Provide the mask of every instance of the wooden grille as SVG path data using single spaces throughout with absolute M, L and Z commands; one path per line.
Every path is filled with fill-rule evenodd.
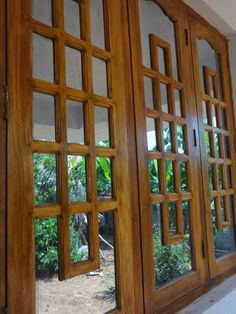
M 154 203 L 162 203 L 162 238 L 164 245 L 175 243 L 183 240 L 184 235 L 182 202 L 185 200 L 190 200 L 192 196 L 191 189 L 191 177 L 189 161 L 189 154 L 188 135 L 186 115 L 186 108 L 184 92 L 184 85 L 181 81 L 176 81 L 173 76 L 171 51 L 170 44 L 154 35 L 150 33 L 151 69 L 143 66 L 143 72 L 144 78 L 148 78 L 152 80 L 154 96 L 154 105 L 152 110 L 147 102 L 146 115 L 148 119 L 154 119 L 157 147 L 149 152 L 149 159 L 157 162 L 158 174 L 157 172 L 160 188 L 157 194 L 151 193 L 151 201 Z M 170 216 L 169 212 L 171 203 L 175 203 L 176 219 L 176 234 L 170 236 Z M 181 186 L 181 177 L 180 166 L 183 162 L 186 167 L 186 186 L 183 190 Z M 167 170 L 172 167 L 172 180 L 171 187 L 169 187 L 171 179 L 167 177 Z M 179 97 L 180 104 L 175 103 L 175 99 L 174 94 L 177 90 Z M 166 96 L 167 104 L 163 98 L 163 88 L 166 89 Z M 161 73 L 160 67 L 165 68 L 166 74 Z M 162 48 L 164 59 L 160 57 Z M 179 105 L 182 110 L 177 110 Z
M 60 280 L 99 268 L 98 212 L 114 210 L 120 208 L 116 199 L 116 159 L 115 130 L 114 126 L 116 105 L 113 96 L 113 88 L 111 76 L 112 54 L 110 47 L 108 1 L 103 1 L 105 49 L 95 46 L 91 39 L 91 33 L 90 6 L 89 1 L 77 1 L 80 13 L 80 38 L 67 33 L 64 28 L 65 22 L 62 12 L 65 12 L 63 1 L 53 1 L 53 22 L 51 26 L 46 25 L 33 18 L 31 22 L 33 39 L 38 36 L 51 42 L 52 63 L 45 69 L 53 68 L 51 76 L 45 79 L 37 78 L 37 72 L 33 80 L 33 92 L 53 96 L 55 100 L 55 138 L 50 141 L 42 139 L 33 139 L 32 146 L 34 154 L 50 154 L 56 158 L 56 186 L 56 195 L 53 203 L 42 205 L 34 204 L 33 213 L 33 218 L 59 217 Z M 69 223 L 70 215 L 86 214 L 88 218 L 89 255 L 88 260 L 75 264 L 71 264 L 70 253 L 70 228 Z M 69 196 L 68 173 L 68 161 L 70 157 L 83 158 L 86 167 L 85 182 L 86 196 L 84 200 L 71 201 Z M 82 105 L 83 124 L 84 134 L 80 143 L 69 142 L 68 127 L 68 102 L 72 102 L 76 105 Z M 109 118 L 108 124 L 109 142 L 107 147 L 101 147 L 95 140 L 95 111 L 96 107 L 107 109 Z M 110 172 L 111 188 L 108 195 L 98 195 L 97 184 L 96 165 L 99 158 L 110 165 Z M 71 66 L 68 61 L 68 56 L 73 56 L 78 62 L 74 64 L 79 66 L 76 80 L 77 86 L 71 82 Z M 105 90 L 96 89 L 97 80 L 101 80 L 96 71 L 96 62 L 101 63 L 104 70 L 103 84 Z M 37 47 L 37 42 L 33 48 L 33 68 L 37 66 L 35 59 L 41 56 L 34 51 Z
M 208 175 L 210 192 L 211 198 L 215 200 L 217 229 L 220 231 L 224 228 L 229 227 L 231 223 L 230 219 L 230 197 L 234 194 L 234 190 L 232 188 L 232 179 L 231 167 L 232 161 L 230 155 L 230 144 L 229 139 L 230 133 L 228 129 L 227 123 L 226 110 L 227 106 L 220 96 L 219 85 L 219 80 L 217 71 L 207 66 L 204 66 L 204 73 L 205 93 L 203 90 L 202 99 L 202 103 L 205 114 L 204 123 L 206 147 L 206 154 L 208 162 Z

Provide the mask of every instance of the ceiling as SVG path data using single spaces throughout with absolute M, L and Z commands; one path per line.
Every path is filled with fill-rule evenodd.
M 236 1 L 234 0 L 185 0 L 185 2 L 206 19 L 223 33 L 228 36 L 231 35 L 236 34 Z

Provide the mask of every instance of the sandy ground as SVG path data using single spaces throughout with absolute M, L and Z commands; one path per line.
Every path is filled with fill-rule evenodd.
M 82 275 L 62 282 L 59 282 L 57 278 L 53 278 L 48 280 L 37 280 L 37 314 L 42 314 L 46 313 L 55 314 L 91 314 L 89 313 L 97 314 L 101 314 L 113 309 L 116 307 L 115 295 L 114 270 L 113 266 L 102 267 L 100 271 L 86 275 Z

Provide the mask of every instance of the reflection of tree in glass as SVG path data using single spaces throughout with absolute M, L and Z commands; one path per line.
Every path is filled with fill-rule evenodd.
M 151 190 L 151 193 L 160 193 L 159 179 L 159 175 L 158 162 L 157 160 L 149 160 L 149 174 Z
M 184 240 L 178 243 L 166 246 L 162 245 L 161 230 L 161 222 L 157 220 L 155 224 L 153 224 L 153 232 L 154 254 L 154 261 L 156 276 L 156 281 L 158 286 L 162 285 L 187 273 L 192 270 L 191 255 L 191 249 L 190 236 L 188 228 L 186 228 L 186 232 L 184 236 Z M 153 208 L 154 212 L 160 210 L 158 205 L 154 205 Z
M 52 154 L 45 154 L 35 153 L 33 158 L 34 166 L 34 175 L 35 203 L 38 205 L 49 203 L 56 203 L 56 156 Z
M 70 200 L 72 202 L 82 202 L 86 201 L 87 196 L 86 191 L 86 166 L 85 157 L 81 156 L 68 156 L 68 184 Z
M 109 158 L 99 157 L 96 160 L 96 165 L 97 185 L 97 190 L 98 198 L 101 199 L 110 199 L 112 196 L 112 189 L 111 170 L 111 162 Z

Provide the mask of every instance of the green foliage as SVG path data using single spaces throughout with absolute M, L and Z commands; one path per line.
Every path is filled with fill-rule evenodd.
M 111 163 L 109 158 L 105 158 L 101 157 L 96 159 L 96 165 L 97 185 L 97 193 L 99 198 L 106 198 L 106 197 L 110 198 L 112 190 L 111 171 Z
M 85 157 L 79 156 L 69 156 L 68 159 L 68 181 L 69 193 L 70 201 L 73 202 L 82 202 L 86 201 L 86 168 Z
M 58 269 L 58 245 L 57 222 L 57 218 L 51 218 L 49 219 L 37 219 L 35 222 L 35 247 L 36 269 L 36 275 L 39 279 L 39 277 L 49 277 L 54 276 Z
M 165 246 L 162 245 L 161 238 L 160 230 L 156 228 L 153 232 L 154 252 L 154 260 L 157 282 L 158 285 L 162 285 L 190 271 L 191 271 L 191 249 L 189 243 L 189 235 L 187 234 L 182 242 L 176 244 Z

